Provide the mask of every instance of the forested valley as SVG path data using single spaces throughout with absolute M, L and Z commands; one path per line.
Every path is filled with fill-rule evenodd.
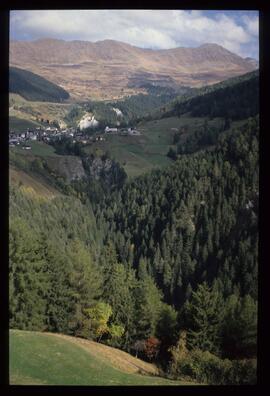
M 128 179 L 120 165 L 112 161 L 111 178 L 93 179 L 89 172 L 89 161 L 79 150 L 74 154 L 82 157 L 87 177 L 78 181 L 64 182 L 51 175 L 51 181 L 60 192 L 54 199 L 37 198 L 14 185 L 10 185 L 10 328 L 57 332 L 95 340 L 124 350 L 150 362 L 156 362 L 168 378 L 192 378 L 200 383 L 219 384 L 256 384 L 257 325 L 259 158 L 259 124 L 257 95 L 247 108 L 242 102 L 244 94 L 249 98 L 254 82 L 241 82 L 240 92 L 222 86 L 221 91 L 214 91 L 215 106 L 210 105 L 209 92 L 191 99 L 183 105 L 178 104 L 173 108 L 178 117 L 190 110 L 194 116 L 224 117 L 224 129 L 217 133 L 210 149 L 198 139 L 190 145 L 179 147 L 172 163 L 167 168 L 154 170 L 139 177 Z M 246 109 L 240 117 L 244 121 L 241 126 L 230 129 L 228 124 L 235 117 L 228 108 L 237 106 L 228 99 L 222 108 L 222 98 L 228 97 L 228 91 L 235 99 L 237 93 L 242 92 L 236 105 Z M 34 160 L 31 170 L 37 174 L 49 178 L 45 162 Z M 16 166 L 24 167 L 12 157 Z

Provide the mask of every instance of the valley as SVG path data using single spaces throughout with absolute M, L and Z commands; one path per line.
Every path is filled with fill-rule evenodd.
M 155 88 L 154 92 L 144 96 L 148 99 L 141 102 L 141 94 L 118 102 L 86 102 L 82 104 L 40 102 L 26 100 L 17 94 L 10 94 L 10 129 L 14 131 L 13 140 L 20 133 L 24 135 L 30 130 L 33 136 L 28 139 L 28 149 L 32 148 L 31 139 L 37 138 L 42 143 L 33 147 L 44 147 L 48 144 L 53 144 L 68 139 L 71 146 L 75 144 L 80 145 L 80 152 L 84 155 L 94 155 L 100 157 L 107 154 L 121 165 L 130 178 L 151 170 L 168 166 L 178 153 L 185 153 L 212 146 L 218 138 L 219 134 L 238 126 L 247 115 L 255 115 L 258 111 L 258 105 L 252 107 L 252 103 L 259 103 L 251 99 L 258 96 L 256 89 L 258 82 L 258 72 L 253 72 L 237 78 L 230 79 L 225 82 L 196 90 L 184 90 L 180 96 L 162 88 Z M 240 113 L 240 109 L 233 103 L 235 92 L 251 105 L 246 105 L 244 114 Z M 12 150 L 18 153 L 22 152 L 20 145 Z M 211 106 L 212 100 L 216 100 L 215 109 Z M 205 106 L 209 102 L 209 109 L 202 110 Z M 148 105 L 148 113 L 142 112 Z M 206 143 L 196 143 L 203 139 Z M 53 152 L 48 147 L 48 153 Z M 250 111 L 247 106 L 251 106 Z M 207 138 L 202 137 L 207 134 Z
M 9 228 L 10 384 L 69 385 L 231 385 L 255 384 L 257 359 L 259 150 L 259 72 L 254 61 L 236 55 L 216 44 L 204 44 L 196 48 L 178 48 L 166 50 L 149 50 L 110 40 L 94 42 L 42 39 L 35 41 L 12 41 L 9 107 Z

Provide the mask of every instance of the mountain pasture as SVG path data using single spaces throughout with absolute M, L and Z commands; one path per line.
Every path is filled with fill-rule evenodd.
M 189 382 L 174 381 L 165 379 L 152 374 L 158 371 L 154 365 L 149 364 L 137 359 L 122 351 L 89 341 L 85 340 L 83 346 L 81 339 L 53 334 L 14 330 L 10 330 L 10 384 L 15 385 L 107 385 L 189 385 Z M 138 373 L 143 370 L 148 375 L 142 375 Z
M 133 177 L 138 176 L 151 170 L 157 168 L 162 168 L 168 166 L 172 161 L 167 156 L 169 149 L 176 147 L 173 143 L 174 134 L 181 132 L 181 137 L 183 140 L 187 136 L 195 132 L 197 128 L 202 127 L 206 119 L 201 117 L 193 117 L 184 116 L 180 117 L 170 117 L 157 120 L 147 121 L 142 121 L 137 125 L 137 129 L 142 134 L 138 136 L 104 135 L 106 141 L 98 141 L 85 148 L 85 152 L 96 154 L 103 152 L 109 152 L 111 156 L 123 166 L 128 176 Z M 209 125 L 215 125 L 220 123 L 219 118 L 209 121 Z

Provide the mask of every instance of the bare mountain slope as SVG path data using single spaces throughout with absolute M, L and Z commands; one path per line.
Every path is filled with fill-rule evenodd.
M 42 39 L 35 41 L 11 41 L 10 46 L 10 61 L 11 65 L 20 67 L 38 74 L 63 87 L 75 97 L 80 98 L 100 98 L 105 99 L 118 98 L 128 94 L 143 92 L 141 85 L 150 82 L 165 86 L 181 85 L 198 86 L 215 83 L 233 76 L 240 75 L 253 70 L 255 66 L 250 62 L 216 44 L 205 44 L 197 48 L 179 48 L 164 50 L 153 50 L 140 48 L 121 42 L 110 40 L 99 41 L 95 43 L 83 41 L 68 41 L 52 39 Z

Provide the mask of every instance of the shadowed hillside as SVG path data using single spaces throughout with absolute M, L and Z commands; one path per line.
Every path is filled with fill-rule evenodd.
M 9 90 L 10 92 L 19 94 L 23 97 L 28 100 L 36 101 L 59 102 L 69 98 L 69 93 L 62 88 L 40 76 L 33 73 L 29 71 L 20 69 L 16 67 L 10 67 L 9 82 Z

